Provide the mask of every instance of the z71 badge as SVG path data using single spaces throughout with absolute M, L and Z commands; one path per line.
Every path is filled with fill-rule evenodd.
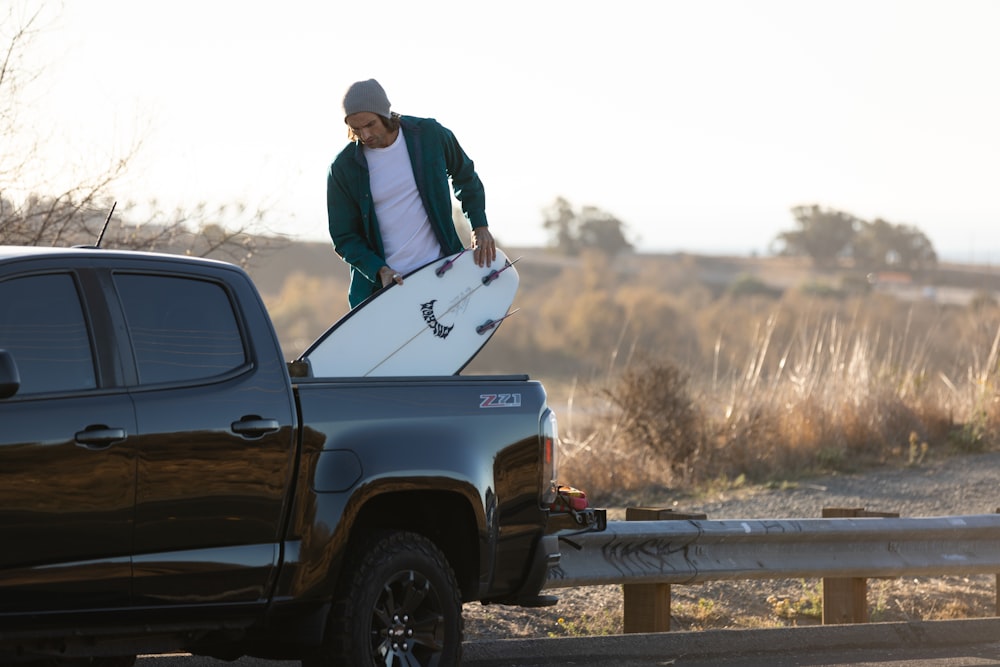
M 513 393 L 511 394 L 484 394 L 480 395 L 481 402 L 479 408 L 513 408 L 521 406 L 521 393 Z

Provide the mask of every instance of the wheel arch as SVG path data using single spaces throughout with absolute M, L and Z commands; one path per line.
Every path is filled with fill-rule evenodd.
M 456 491 L 434 490 L 409 490 L 382 493 L 368 499 L 354 517 L 346 552 L 364 543 L 374 533 L 395 530 L 417 532 L 432 541 L 444 554 L 455 575 L 464 601 L 478 599 L 482 562 L 480 524 L 472 505 L 464 495 Z

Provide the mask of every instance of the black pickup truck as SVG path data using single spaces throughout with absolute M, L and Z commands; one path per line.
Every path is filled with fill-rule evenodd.
M 168 255 L 92 249 L 0 247 L 0 662 L 52 660 L 113 667 L 131 664 L 137 654 L 183 652 L 229 659 L 244 655 L 300 660 L 308 667 L 342 664 L 458 664 L 461 656 L 463 601 L 540 605 L 552 601 L 539 593 L 550 567 L 559 560 L 558 533 L 600 524 L 600 511 L 555 512 L 557 426 L 541 385 L 523 376 L 464 376 L 378 379 L 298 377 L 303 369 L 286 362 L 260 296 L 245 271 L 226 263 Z

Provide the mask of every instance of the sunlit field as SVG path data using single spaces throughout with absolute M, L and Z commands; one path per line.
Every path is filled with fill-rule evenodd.
M 643 491 L 782 481 L 823 472 L 855 470 L 876 464 L 918 465 L 929 457 L 990 450 L 997 444 L 996 428 L 1000 417 L 997 388 L 1000 315 L 994 292 L 998 277 L 982 266 L 888 279 L 854 273 L 848 266 L 816 272 L 805 259 L 622 256 L 613 260 L 598 254 L 571 259 L 534 249 L 517 264 L 522 284 L 514 305 L 519 311 L 503 325 L 465 373 L 525 373 L 545 383 L 561 422 L 561 475 L 605 502 Z M 341 307 L 345 285 L 292 272 L 281 294 L 267 297 L 287 355 L 292 356 L 331 323 L 331 301 Z

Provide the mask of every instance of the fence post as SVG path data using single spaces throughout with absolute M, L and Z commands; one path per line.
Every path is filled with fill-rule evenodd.
M 655 584 L 623 584 L 624 604 L 624 633 L 640 633 L 665 632 L 670 630 L 671 602 L 671 584 L 653 583 Z M 704 514 L 677 512 L 671 509 L 628 507 L 626 511 L 626 521 L 679 520 L 704 520 L 708 516 Z
M 867 579 L 862 577 L 827 577 L 822 580 L 823 599 L 822 624 L 863 623 L 868 622 L 867 591 Z M 822 518 L 876 517 L 898 518 L 900 513 L 869 512 L 863 508 L 822 508 Z

